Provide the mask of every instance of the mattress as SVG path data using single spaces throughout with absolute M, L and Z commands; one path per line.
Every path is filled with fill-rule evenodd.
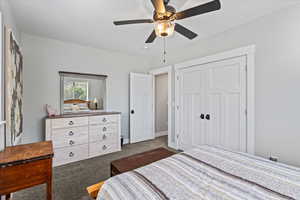
M 277 163 L 258 157 L 247 154 L 210 146 L 200 146 L 187 152 L 181 153 L 138 169 L 113 177 L 106 181 L 98 195 L 97 200 L 196 200 L 232 200 L 251 199 L 255 200 L 282 199 L 300 199 L 300 169 L 286 165 Z

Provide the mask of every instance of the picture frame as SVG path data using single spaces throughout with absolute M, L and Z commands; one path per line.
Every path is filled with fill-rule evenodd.
M 5 63 L 4 67 L 5 75 L 5 108 L 6 130 L 6 145 L 13 146 L 21 143 L 21 139 L 23 134 L 23 57 L 20 46 L 16 39 L 11 28 L 4 26 L 5 38 Z

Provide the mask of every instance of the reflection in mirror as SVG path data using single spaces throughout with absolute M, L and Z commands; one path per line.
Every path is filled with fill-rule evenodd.
M 107 76 L 103 75 L 87 74 L 76 73 L 70 72 L 59 72 L 61 81 L 61 114 L 84 112 L 91 112 L 105 110 L 106 98 L 106 80 Z

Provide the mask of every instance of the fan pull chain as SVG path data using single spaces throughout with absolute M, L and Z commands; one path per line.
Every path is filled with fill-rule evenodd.
M 167 56 L 166 47 L 166 39 L 164 36 L 163 41 L 164 39 L 164 43 L 163 56 L 163 63 L 166 63 L 166 54 Z

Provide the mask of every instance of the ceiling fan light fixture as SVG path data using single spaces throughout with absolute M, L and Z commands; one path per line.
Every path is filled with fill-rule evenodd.
M 158 37 L 168 37 L 172 35 L 174 33 L 175 25 L 173 22 L 174 21 L 164 20 L 163 21 L 159 21 L 155 22 L 155 32 Z

